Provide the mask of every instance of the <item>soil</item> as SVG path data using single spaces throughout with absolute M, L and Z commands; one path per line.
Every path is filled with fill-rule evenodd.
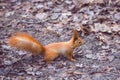
M 106 0 L 106 3 L 102 0 L 98 0 L 98 2 L 90 2 L 90 0 L 84 0 L 87 2 L 83 2 L 78 0 L 22 0 L 1 0 L 0 3 L 0 80 L 120 80 L 120 0 Z M 76 29 L 81 37 L 83 38 L 84 44 L 74 50 L 74 58 L 78 61 L 74 62 L 71 62 L 63 56 L 58 57 L 57 59 L 50 64 L 46 63 L 41 55 L 37 56 L 30 55 L 31 53 L 19 50 L 15 48 L 11 48 L 7 43 L 10 36 L 18 32 L 25 32 L 31 35 L 41 43 L 44 45 L 55 42 L 66 41 L 71 38 L 73 29 Z

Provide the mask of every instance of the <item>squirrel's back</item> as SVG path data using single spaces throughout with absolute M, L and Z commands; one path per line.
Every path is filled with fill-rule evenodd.
M 12 38 L 11 36 L 9 40 L 9 44 L 11 47 L 15 47 L 19 49 L 26 50 L 33 53 L 34 54 L 42 54 L 44 52 L 44 48 L 42 44 L 41 44 L 31 36 L 25 33 L 19 32 L 21 33 L 18 33 L 12 36 Z

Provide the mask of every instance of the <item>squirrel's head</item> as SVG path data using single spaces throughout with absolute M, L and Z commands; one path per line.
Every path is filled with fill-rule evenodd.
M 74 47 L 73 45 L 74 48 L 79 46 L 83 44 L 83 39 L 81 37 L 80 38 L 78 33 L 77 30 L 74 29 L 73 32 L 72 40 Z

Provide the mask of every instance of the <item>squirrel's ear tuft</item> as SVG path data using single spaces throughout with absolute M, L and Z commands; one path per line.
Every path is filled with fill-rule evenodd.
M 79 36 L 77 30 L 75 29 L 73 29 L 73 39 L 76 40 L 77 40 Z

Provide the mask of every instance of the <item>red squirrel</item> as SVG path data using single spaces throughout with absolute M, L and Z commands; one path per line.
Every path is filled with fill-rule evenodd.
M 76 30 L 73 30 L 73 34 L 71 39 L 69 41 L 63 42 L 58 42 L 49 44 L 45 46 L 44 46 L 39 42 L 31 36 L 29 34 L 21 32 L 17 33 L 9 38 L 8 43 L 11 47 L 15 47 L 19 49 L 31 52 L 34 56 L 35 55 L 43 54 L 44 56 L 45 61 L 49 63 L 50 62 L 51 62 L 55 59 L 60 55 L 63 55 L 69 59 L 69 60 L 75 62 L 73 61 L 77 61 L 73 58 L 73 52 L 75 48 L 83 44 L 83 41 L 79 36 Z

